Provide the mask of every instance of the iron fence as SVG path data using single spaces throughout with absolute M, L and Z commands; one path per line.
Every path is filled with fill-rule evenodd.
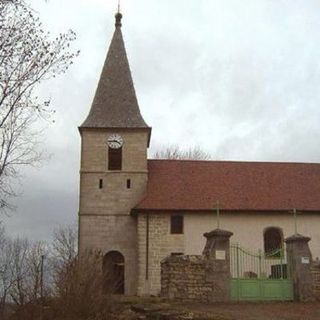
M 253 279 L 253 278 L 264 279 L 286 279 L 290 278 L 289 271 L 287 267 L 287 262 L 286 251 L 284 247 L 269 253 L 266 253 L 261 250 L 254 252 L 245 249 L 238 244 L 231 244 L 230 251 L 230 266 L 231 274 L 232 278 Z

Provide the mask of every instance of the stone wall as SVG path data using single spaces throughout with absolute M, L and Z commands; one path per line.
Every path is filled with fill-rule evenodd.
M 185 301 L 194 301 L 209 302 L 211 299 L 211 294 L 214 289 L 214 283 L 207 280 L 206 269 L 210 267 L 208 260 L 202 256 L 192 255 L 188 256 L 171 256 L 162 261 L 161 276 L 161 295 L 170 299 Z
M 161 267 L 160 262 L 172 253 L 184 253 L 184 234 L 170 234 L 170 215 L 158 213 L 160 214 L 139 214 L 138 217 L 137 228 L 138 250 L 138 295 L 159 295 L 161 287 L 160 282 Z M 147 227 L 148 229 L 148 237 L 147 234 Z
M 117 131 L 123 138 L 123 153 L 122 157 L 123 165 L 121 171 L 108 171 L 108 149 L 106 143 L 108 136 L 115 131 L 86 131 L 82 132 L 81 170 L 80 171 L 80 204 L 79 215 L 129 215 L 132 208 L 137 205 L 145 195 L 148 177 L 146 152 L 147 148 L 147 133 L 141 132 L 135 132 Z M 131 187 L 127 189 L 127 179 L 131 179 Z M 99 181 L 101 178 L 103 182 L 103 187 L 99 188 Z
M 81 172 L 106 172 L 108 167 L 108 156 L 107 139 L 110 134 L 117 133 L 121 135 L 124 141 L 122 149 L 123 149 L 123 154 L 122 161 L 123 159 L 122 171 L 147 171 L 147 148 L 149 132 L 144 129 L 92 129 L 86 130 L 82 129 L 81 134 L 82 139 L 81 148 Z
M 110 251 L 117 251 L 123 255 L 125 260 L 125 294 L 130 295 L 136 295 L 137 289 L 137 218 L 130 215 L 131 209 L 138 204 L 145 195 L 148 177 L 147 166 L 147 155 L 148 133 L 146 129 L 109 129 L 81 129 L 81 135 L 82 139 L 81 150 L 80 189 L 79 220 L 79 247 L 80 253 L 90 250 L 98 250 L 104 255 Z M 116 132 L 123 136 L 122 159 L 122 171 L 108 171 L 108 154 L 107 139 L 109 135 Z M 127 179 L 130 179 L 130 188 L 127 187 Z M 102 182 L 102 189 L 100 185 L 100 178 Z
M 314 295 L 317 300 L 320 300 L 320 262 L 318 261 L 316 261 L 313 265 L 311 269 L 313 281 L 313 289 Z
M 295 301 L 305 302 L 314 301 L 315 299 L 313 289 L 313 279 L 311 271 L 312 259 L 312 255 L 309 246 L 309 242 L 311 238 L 300 234 L 295 232 L 295 234 L 285 239 L 288 264 L 293 283 L 293 295 Z
M 125 268 L 125 293 L 128 295 L 135 295 L 137 291 L 137 269 L 136 238 L 136 218 L 130 216 L 108 215 L 104 216 L 82 215 L 79 220 L 80 242 L 80 253 L 83 253 L 87 250 L 99 251 L 103 255 L 111 251 L 118 251 L 124 256 Z
M 230 238 L 233 233 L 220 229 L 216 229 L 208 233 L 205 233 L 204 236 L 207 240 L 202 255 L 186 255 L 174 256 L 172 255 L 161 261 L 161 296 L 170 300 L 175 300 L 206 303 L 207 302 L 225 302 L 230 300 L 230 256 L 229 252 L 230 248 Z

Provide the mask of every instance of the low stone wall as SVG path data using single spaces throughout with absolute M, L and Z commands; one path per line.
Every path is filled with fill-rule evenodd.
M 176 256 L 170 256 L 161 261 L 161 293 L 162 297 L 172 300 L 199 302 L 207 303 L 214 302 L 225 302 L 230 301 L 230 238 L 233 233 L 220 229 L 216 229 L 203 235 L 207 238 L 205 247 L 202 255 Z M 312 301 L 316 299 L 320 300 L 320 261 L 313 261 L 310 249 L 308 243 L 311 239 L 297 233 L 286 239 L 287 248 L 288 266 L 291 271 L 294 292 L 294 300 L 303 302 Z
M 171 256 L 165 259 L 161 263 L 161 295 L 171 300 L 190 301 L 211 301 L 211 297 L 214 285 L 213 281 L 208 281 L 206 275 L 206 271 L 209 261 L 202 256 L 191 255 L 189 256 Z
M 311 271 L 313 280 L 313 289 L 314 295 L 317 300 L 320 300 L 320 262 L 318 261 L 312 265 Z
M 207 240 L 202 255 L 193 255 L 169 256 L 161 262 L 161 296 L 171 300 L 189 301 L 200 302 L 225 302 L 230 300 L 230 256 L 229 252 L 231 232 L 219 229 L 204 234 Z

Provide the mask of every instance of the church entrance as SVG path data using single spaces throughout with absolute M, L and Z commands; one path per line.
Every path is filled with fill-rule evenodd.
M 104 293 L 120 294 L 124 294 L 124 285 L 125 265 L 124 256 L 120 252 L 116 251 L 110 251 L 104 256 L 103 261 L 103 277 L 104 281 L 103 286 Z
M 243 248 L 238 244 L 231 244 L 230 251 L 230 267 L 232 279 L 231 280 L 231 299 L 239 301 L 242 300 L 252 301 L 281 300 L 293 300 L 293 282 L 287 265 L 286 250 L 282 248 L 272 251 L 264 252 L 261 250 L 254 252 Z

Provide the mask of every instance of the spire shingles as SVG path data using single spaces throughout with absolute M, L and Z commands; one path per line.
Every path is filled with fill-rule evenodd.
M 116 27 L 102 72 L 92 105 L 88 116 L 80 128 L 149 128 L 142 117 L 139 108 L 135 92 L 130 70 L 121 30 L 121 13 L 116 13 Z

